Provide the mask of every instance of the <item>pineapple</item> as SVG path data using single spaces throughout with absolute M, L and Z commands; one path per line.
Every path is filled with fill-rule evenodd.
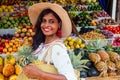
M 95 53 L 89 53 L 89 59 L 96 64 L 96 63 L 100 61 L 101 59 L 99 55 Z
M 69 50 L 69 53 L 72 65 L 74 66 L 72 67 L 76 70 L 74 70 L 77 76 L 77 79 L 79 80 L 80 76 L 80 71 L 86 71 L 84 70 L 88 69 L 88 67 L 84 65 L 90 60 L 84 59 L 86 60 L 81 60 L 82 56 L 81 52 L 78 52 L 80 53 L 76 56 L 73 50 Z
M 108 76 L 116 76 L 118 74 L 114 71 L 110 71 L 109 73 L 108 71 Z
M 120 61 L 119 61 L 115 63 L 117 70 L 120 70 Z
M 106 61 L 109 60 L 109 56 L 107 52 L 103 50 L 100 50 L 96 53 L 100 55 L 102 61 Z
M 104 77 L 108 76 L 107 72 L 108 68 L 106 63 L 102 61 L 99 61 L 99 62 L 95 64 L 95 66 L 99 72 L 101 72 L 99 76 L 103 76 Z
M 120 60 L 120 57 L 118 53 L 110 51 L 108 51 L 109 56 L 111 61 L 116 63 L 117 62 Z
M 18 64 L 22 67 L 23 67 L 34 61 L 36 59 L 37 59 L 34 55 L 31 47 L 27 45 L 23 45 L 25 46 L 21 46 L 18 50 L 18 57 L 19 55 L 18 60 Z
M 73 50 L 69 51 L 71 53 L 69 53 L 72 64 L 75 70 L 76 69 L 80 71 L 84 71 L 82 70 L 88 69 L 88 67 L 84 65 L 90 60 L 84 59 L 86 60 L 81 60 L 82 56 L 82 53 L 80 51 L 79 54 L 77 56 L 75 55 Z
M 108 61 L 106 62 L 108 67 L 108 71 L 115 71 L 116 70 L 116 66 L 115 63 L 112 62 L 112 61 Z

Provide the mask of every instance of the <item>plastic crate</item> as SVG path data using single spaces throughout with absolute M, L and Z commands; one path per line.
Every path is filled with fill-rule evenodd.
M 0 29 L 0 35 L 9 34 L 14 34 L 16 30 L 17 29 Z

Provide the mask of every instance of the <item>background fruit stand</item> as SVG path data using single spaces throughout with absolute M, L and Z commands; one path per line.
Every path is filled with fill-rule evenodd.
M 17 75 L 21 72 L 21 68 L 17 63 L 17 59 L 15 54 L 17 53 L 19 48 L 25 44 L 30 45 L 31 45 L 32 40 L 32 36 L 36 33 L 34 33 L 34 28 L 30 22 L 27 11 L 29 7 L 30 6 L 36 3 L 41 2 L 46 2 L 48 1 L 62 5 L 68 12 L 71 18 L 74 23 L 76 31 L 79 35 L 80 36 L 76 36 L 74 33 L 70 36 L 65 39 L 64 38 L 64 43 L 68 50 L 74 68 L 80 71 L 80 78 L 84 78 L 87 80 L 93 80 L 99 78 L 98 76 L 103 77 L 101 79 L 110 80 L 114 80 L 111 78 L 120 78 L 116 76 L 119 76 L 120 62 L 120 55 L 119 57 L 120 49 L 120 34 L 120 25 L 107 14 L 102 8 L 97 0 L 46 0 L 32 1 L 12 0 L 2 0 L 0 8 L 0 60 L 0 79 L 11 80 L 17 78 Z M 7 68 L 12 68 L 13 70 L 12 72 L 8 72 L 12 74 L 6 74 L 6 69 L 10 70 Z M 15 62 L 12 65 L 11 62 Z M 9 63 L 9 65 L 5 64 Z M 114 76 L 116 77 L 112 77 L 110 76 Z M 10 57 L 10 60 L 6 60 L 9 59 Z

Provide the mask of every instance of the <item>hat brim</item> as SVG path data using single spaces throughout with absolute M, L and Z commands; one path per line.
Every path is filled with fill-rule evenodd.
M 35 26 L 38 18 L 40 14 L 43 10 L 48 8 L 54 11 L 60 18 L 62 22 L 62 37 L 66 37 L 70 35 L 72 31 L 72 26 L 70 18 L 68 15 L 67 11 L 66 11 L 62 8 L 63 7 L 57 4 L 51 3 L 39 3 L 32 5 L 28 10 L 28 14 L 31 22 L 33 26 Z

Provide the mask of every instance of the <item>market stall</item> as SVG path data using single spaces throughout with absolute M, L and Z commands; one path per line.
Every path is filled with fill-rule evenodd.
M 18 54 L 20 52 L 19 48 L 24 45 L 26 44 L 30 46 L 31 46 L 32 40 L 32 36 L 34 36 L 34 28 L 31 23 L 28 16 L 28 8 L 32 5 L 39 2 L 48 2 L 56 3 L 61 5 L 68 11 L 69 15 L 70 16 L 73 23 L 73 32 L 71 35 L 64 39 L 64 43 L 68 50 L 69 55 L 70 53 L 70 58 L 72 62 L 74 68 L 80 72 L 80 78 L 87 80 L 95 80 L 99 78 L 99 80 L 111 80 L 118 79 L 119 77 L 120 72 L 119 68 L 120 62 L 120 25 L 107 14 L 100 5 L 98 1 L 96 0 L 83 0 L 79 1 L 73 0 L 68 1 L 64 0 L 47 0 L 31 1 L 13 0 L 9 0 L 5 2 L 5 0 L 2 0 L 0 8 L 0 78 L 9 79 L 9 80 L 16 79 L 18 74 L 21 72 L 21 67 L 18 63 L 17 58 L 17 52 Z M 12 68 L 12 72 L 8 70 Z M 20 62 L 23 64 L 25 63 Z M 7 64 L 9 63 L 10 65 Z

